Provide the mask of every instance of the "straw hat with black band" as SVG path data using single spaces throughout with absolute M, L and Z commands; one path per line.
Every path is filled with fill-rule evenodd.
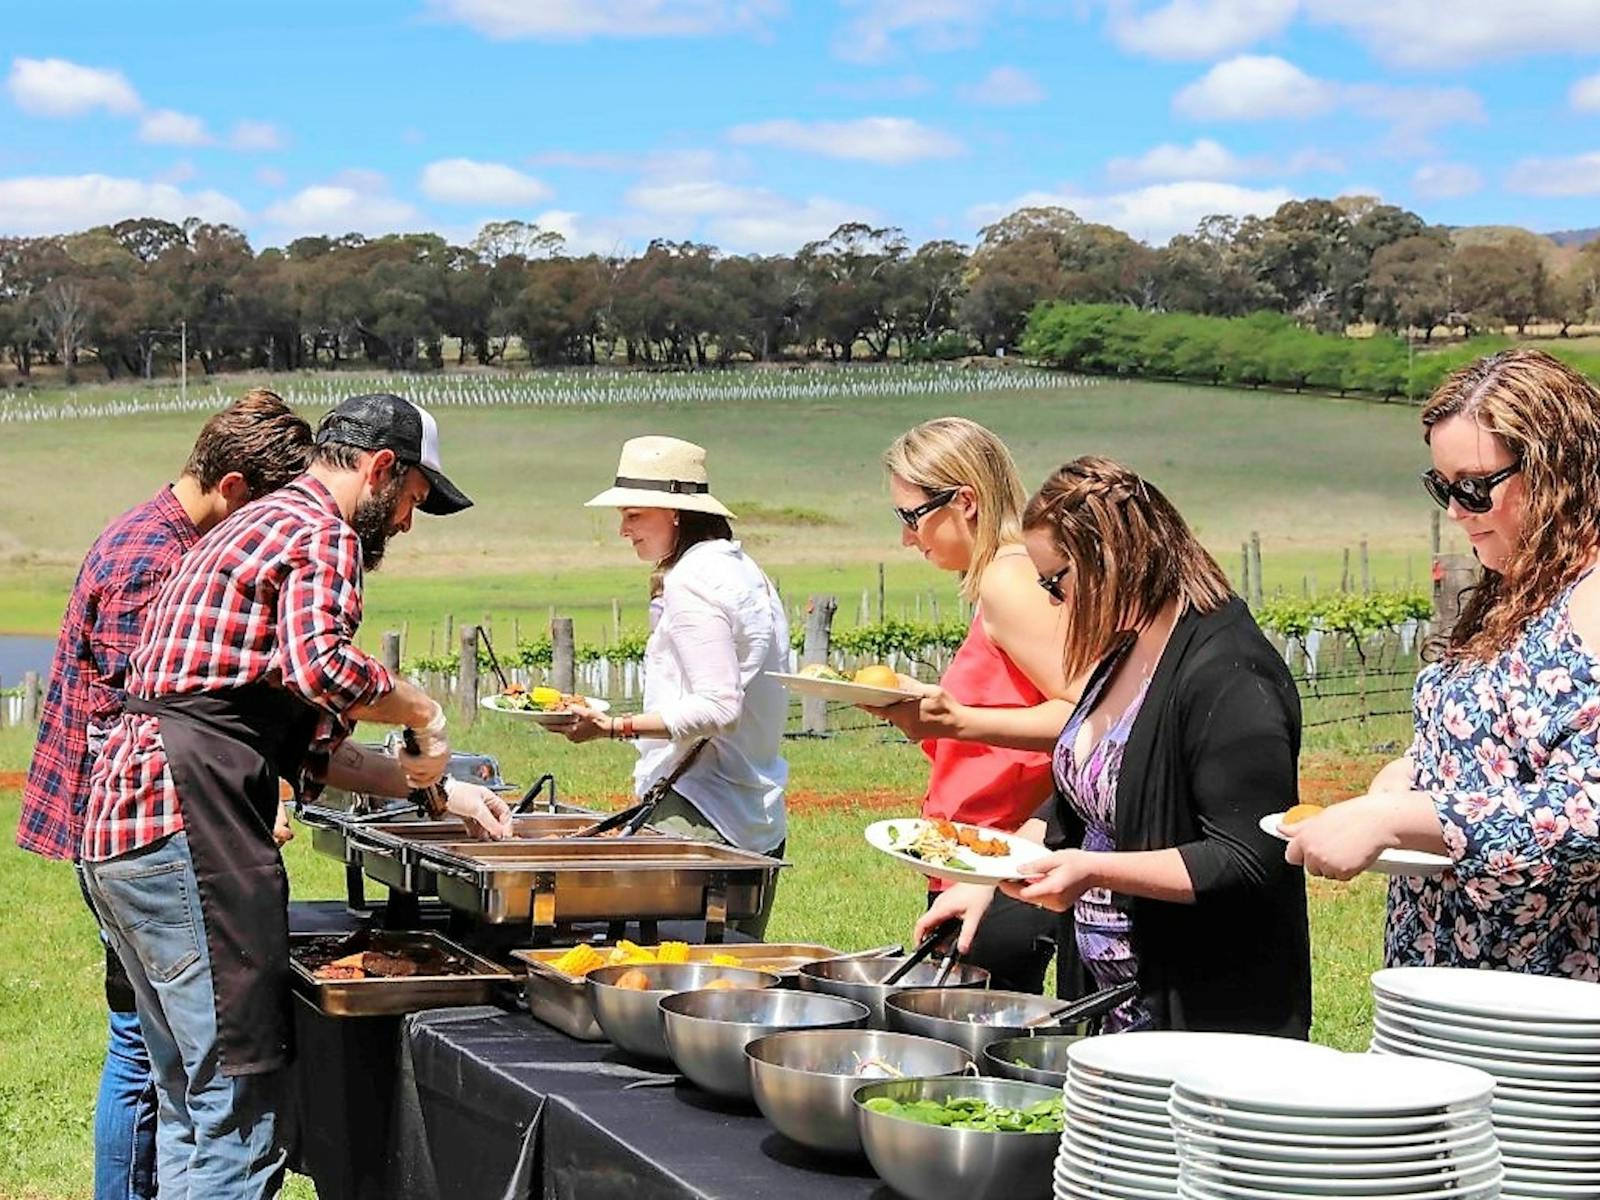
M 712 514 L 735 520 L 734 514 L 711 494 L 705 462 L 706 452 L 702 447 L 680 439 L 660 436 L 644 436 L 628 440 L 623 446 L 613 486 L 588 501 L 585 507 L 636 508 L 664 508 Z

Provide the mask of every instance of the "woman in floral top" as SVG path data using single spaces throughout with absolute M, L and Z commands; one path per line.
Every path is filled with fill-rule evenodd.
M 1368 795 L 1343 803 L 1296 829 L 1287 857 L 1319 875 L 1349 879 L 1391 846 L 1449 854 L 1454 867 L 1437 877 L 1395 879 L 1390 889 L 1386 958 L 1390 964 L 1480 967 L 1600 981 L 1600 927 L 1596 898 L 1600 872 L 1600 611 L 1600 394 L 1588 380 L 1544 353 L 1516 348 L 1479 360 L 1448 378 L 1424 409 L 1422 420 L 1433 463 L 1423 483 L 1470 540 L 1483 568 L 1439 659 L 1422 669 L 1415 692 L 1415 739 L 1408 755 L 1382 770 Z

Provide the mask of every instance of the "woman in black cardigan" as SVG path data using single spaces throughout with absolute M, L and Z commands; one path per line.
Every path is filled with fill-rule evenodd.
M 1070 610 L 1066 678 L 1092 671 L 1065 730 L 1040 729 L 1029 711 L 967 708 L 930 687 L 921 702 L 920 726 L 931 733 L 1052 752 L 1058 794 L 1019 833 L 1058 847 L 1027 868 L 1028 882 L 1002 885 L 1008 895 L 1064 913 L 1061 976 L 1066 995 L 1136 979 L 1140 994 L 1114 1013 L 1110 1027 L 1240 1031 L 1305 1038 L 1311 1019 L 1309 942 L 1303 874 L 1285 862 L 1281 844 L 1260 830 L 1259 818 L 1295 804 L 1301 720 L 1297 692 L 1285 665 L 1176 510 L 1157 489 L 1109 459 L 1080 458 L 1052 474 L 1025 513 L 1025 541 L 1043 587 Z M 993 889 L 964 885 L 946 891 L 917 924 L 919 939 L 941 921 L 958 915 L 966 946 L 992 898 Z

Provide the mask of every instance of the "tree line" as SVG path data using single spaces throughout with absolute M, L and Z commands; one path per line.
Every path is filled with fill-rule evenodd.
M 332 368 L 356 360 L 393 369 L 441 368 L 449 351 L 457 363 L 502 364 L 514 342 L 537 365 L 609 362 L 676 367 L 800 357 L 926 360 L 1016 347 L 1036 306 L 1052 301 L 1214 317 L 1274 314 L 1301 329 L 1338 334 L 1359 323 L 1427 339 L 1440 327 L 1492 330 L 1550 319 L 1565 329 L 1600 309 L 1600 243 L 1586 247 L 1558 274 L 1547 266 L 1538 238 L 1513 230 L 1491 241 L 1463 239 L 1400 207 L 1361 198 L 1292 200 L 1265 218 L 1212 216 L 1158 248 L 1059 208 L 1024 208 L 980 230 L 974 247 L 941 239 L 914 246 L 898 227 L 849 223 L 787 255 L 734 255 L 700 242 L 655 240 L 639 255 L 570 254 L 561 236 L 517 219 L 490 223 L 466 246 L 433 234 L 313 236 L 255 251 L 242 231 L 225 224 L 136 218 L 66 236 L 0 238 L 0 347 L 21 377 L 42 361 L 75 370 L 95 363 L 110 378 L 170 371 L 184 331 L 189 353 L 203 370 Z

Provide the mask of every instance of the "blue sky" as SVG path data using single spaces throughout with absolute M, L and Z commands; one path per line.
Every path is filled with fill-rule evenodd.
M 517 216 L 562 233 L 575 251 L 642 248 L 652 236 L 704 239 L 736 252 L 785 252 L 851 218 L 901 226 L 914 241 L 943 236 L 971 243 L 981 225 L 1023 203 L 1059 203 L 1158 243 L 1210 212 L 1267 212 L 1288 197 L 1368 192 L 1450 224 L 1513 223 L 1541 230 L 1600 225 L 1600 0 L 1065 0 L 281 0 L 271 5 L 90 2 L 16 5 L 0 55 L 0 233 L 55 233 L 136 214 L 230 220 L 266 246 L 301 234 L 433 229 L 465 242 L 485 220 Z

